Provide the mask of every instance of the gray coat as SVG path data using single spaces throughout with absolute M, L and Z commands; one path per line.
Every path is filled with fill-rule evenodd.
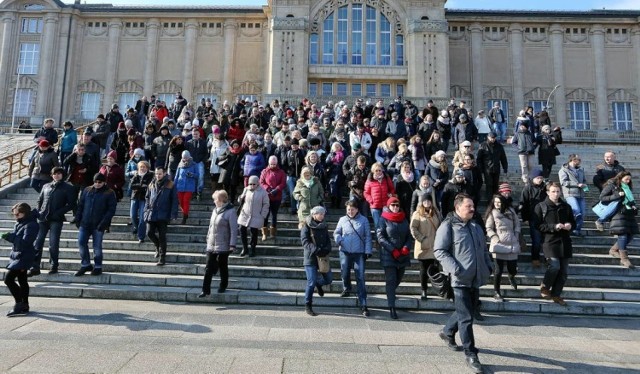
M 340 218 L 333 235 L 336 243 L 342 252 L 349 253 L 361 253 L 372 254 L 372 243 L 370 231 L 370 225 L 368 219 L 361 214 L 359 212 L 353 219 L 346 215 Z
M 487 216 L 485 225 L 487 230 L 487 235 L 490 239 L 492 243 L 496 242 L 513 248 L 513 252 L 508 254 L 502 253 L 494 253 L 492 254 L 494 258 L 502 260 L 517 260 L 518 255 L 521 251 L 519 236 L 521 231 L 521 226 L 520 221 L 514 209 L 510 207 L 503 213 L 496 209 L 492 209 L 490 214 Z
M 437 230 L 434 246 L 434 253 L 437 259 L 442 265 L 445 273 L 451 274 L 451 283 L 453 287 L 469 287 L 478 288 L 485 284 L 492 271 L 492 261 L 486 245 L 486 238 L 482 229 L 477 223 L 471 220 L 465 223 L 454 213 L 450 213 Z
M 574 169 L 575 168 L 570 168 L 568 164 L 564 164 L 559 171 L 559 180 L 562 187 L 562 192 L 565 199 L 568 197 L 584 198 L 585 196 L 583 189 L 578 187 L 578 183 L 586 184 L 586 180 L 584 172 L 584 169 L 580 168 Z
M 211 217 L 206 240 L 207 246 L 207 252 L 219 253 L 223 253 L 232 251 L 231 247 L 236 247 L 237 233 L 238 229 L 237 224 L 237 216 L 234 206 L 230 202 L 220 208 L 214 208 Z
M 238 219 L 238 224 L 246 227 L 255 228 L 262 228 L 264 224 L 264 220 L 267 216 L 270 204 L 268 194 L 261 186 L 257 186 L 254 191 L 250 191 L 248 187 L 243 191 L 244 201 Z

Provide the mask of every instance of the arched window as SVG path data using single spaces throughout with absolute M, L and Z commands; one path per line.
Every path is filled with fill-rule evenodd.
M 340 65 L 362 65 L 403 66 L 405 61 L 404 54 L 404 36 L 395 29 L 387 17 L 376 8 L 361 4 L 349 4 L 341 7 L 332 12 L 321 22 L 322 28 L 317 32 L 310 35 L 309 63 L 313 65 L 317 64 Z

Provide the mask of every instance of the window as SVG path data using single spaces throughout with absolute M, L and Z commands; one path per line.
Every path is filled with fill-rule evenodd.
M 575 101 L 571 101 L 570 106 L 571 128 L 577 130 L 586 130 L 590 129 L 590 102 Z
M 508 125 L 509 123 L 509 104 L 508 100 L 504 99 L 488 99 L 486 103 L 486 113 L 488 114 L 491 109 L 493 108 L 494 104 L 494 102 L 498 102 L 500 105 L 500 107 L 504 113 L 505 117 L 505 121 Z
M 353 83 L 352 85 L 351 83 L 351 95 L 357 97 L 363 96 L 362 95 L 362 84 L 357 83 Z
M 544 110 L 546 105 L 546 101 L 542 100 L 532 100 L 530 101 L 529 102 L 529 106 L 533 107 L 534 114 L 537 113 L 539 113 Z
M 310 34 L 310 45 L 309 58 L 310 64 L 336 64 L 399 66 L 404 66 L 404 37 L 392 25 L 390 20 L 375 7 L 361 4 L 351 4 L 340 7 L 335 11 L 329 14 L 322 22 L 322 30 L 317 34 Z M 320 36 L 322 40 L 318 40 Z
M 309 84 L 309 96 L 313 97 L 317 96 L 318 92 L 318 90 L 317 83 L 312 82 L 310 83 Z
M 399 97 L 403 97 L 404 95 L 404 85 L 402 84 L 397 84 L 396 87 L 396 96 Z
M 329 96 L 333 95 L 333 84 L 331 83 L 322 83 L 322 95 L 325 96 Z
M 337 95 L 340 96 L 345 96 L 348 94 L 347 85 L 346 83 L 338 83 L 337 86 Z
M 197 102 L 197 106 L 200 106 L 202 99 L 210 99 L 212 104 L 212 108 L 217 108 L 217 101 L 218 97 L 216 94 L 204 93 L 197 93 L 196 96 Z
M 381 96 L 384 97 L 391 97 L 391 85 L 389 84 L 382 84 L 380 85 L 381 91 Z
M 18 73 L 23 74 L 34 75 L 38 73 L 39 62 L 40 44 L 38 43 L 21 43 L 20 48 L 18 68 Z
M 18 89 L 15 93 L 15 99 L 13 113 L 16 116 L 31 116 L 33 113 L 33 104 L 34 100 L 33 90 L 29 89 Z
M 366 84 L 366 95 L 370 97 L 373 97 L 377 95 L 377 89 L 376 84 Z
M 119 94 L 119 101 L 118 103 L 121 113 L 124 113 L 127 109 L 131 107 L 135 108 L 135 105 L 139 97 L 139 93 L 124 92 Z
M 252 102 L 258 99 L 258 96 L 253 94 L 239 94 L 238 96 L 242 98 L 247 102 Z
M 156 95 L 156 99 L 162 101 L 166 103 L 166 107 L 169 108 L 171 107 L 175 100 L 175 93 L 158 93 L 160 94 Z
M 632 116 L 632 106 L 630 102 L 612 102 L 612 111 L 613 125 L 615 130 L 620 131 L 628 131 L 632 130 L 633 121 Z
M 23 18 L 21 25 L 21 33 L 34 34 L 41 34 L 43 30 L 43 18 Z
M 96 118 L 100 111 L 101 97 L 101 93 L 97 92 L 83 92 L 81 96 L 81 117 L 86 120 L 91 120 Z

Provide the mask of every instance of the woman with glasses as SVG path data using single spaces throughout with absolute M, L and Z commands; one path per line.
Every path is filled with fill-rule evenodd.
M 454 173 L 458 169 L 462 167 L 464 160 L 465 156 L 472 153 L 472 145 L 470 141 L 464 141 L 459 144 L 459 149 L 455 152 L 452 163 Z
M 379 223 L 382 210 L 385 204 L 390 197 L 395 194 L 395 188 L 391 178 L 383 170 L 383 166 L 379 163 L 374 163 L 371 168 L 371 172 L 368 177 L 364 187 L 364 197 L 370 207 L 375 227 L 377 228 Z
M 398 319 L 396 308 L 396 291 L 403 278 L 406 267 L 410 265 L 410 247 L 413 241 L 410 231 L 409 224 L 400 206 L 400 200 L 396 197 L 392 197 L 387 200 L 386 205 L 381 215 L 379 224 L 376 230 L 377 238 L 380 245 L 380 261 L 385 273 L 385 285 L 388 304 L 391 319 Z
M 38 213 L 36 209 L 32 209 L 27 203 L 18 203 L 12 207 L 12 213 L 16 221 L 13 232 L 11 233 L 3 233 L 0 237 L 3 239 L 12 243 L 12 248 L 9 258 L 8 271 L 5 275 L 4 283 L 10 291 L 15 301 L 15 306 L 6 314 L 9 317 L 26 314 L 29 312 L 29 305 L 28 301 L 29 291 L 27 272 L 33 264 L 35 256 L 35 250 L 34 243 L 38 234 L 39 228 L 36 218 Z M 16 277 L 18 281 L 16 284 Z
M 239 199 L 241 205 L 240 212 L 238 219 L 243 247 L 240 257 L 246 256 L 248 254 L 250 258 L 255 256 L 255 249 L 257 244 L 258 230 L 263 227 L 264 221 L 269 212 L 269 198 L 267 192 L 261 187 L 257 176 L 251 176 L 248 180 L 248 184 Z M 251 247 L 248 246 L 248 229 L 251 233 Z

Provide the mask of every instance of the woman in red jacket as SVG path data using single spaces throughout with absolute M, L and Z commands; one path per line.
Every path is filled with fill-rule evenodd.
M 377 228 L 384 207 L 388 199 L 393 195 L 395 195 L 395 189 L 391 178 L 384 171 L 382 163 L 374 163 L 371 168 L 371 172 L 365 184 L 364 194 L 365 200 L 369 203 L 375 227 Z
M 240 119 L 234 119 L 230 127 L 227 132 L 227 139 L 231 144 L 231 141 L 236 140 L 241 144 L 243 140 L 245 135 L 245 131 L 241 122 Z
M 272 217 L 272 225 L 270 228 L 270 236 L 276 239 L 277 225 L 277 215 L 282 199 L 282 193 L 286 186 L 286 174 L 278 165 L 278 161 L 276 156 L 269 156 L 268 167 L 261 172 L 259 183 L 268 193 L 270 203 L 269 210 L 262 229 L 262 239 L 264 242 L 267 238 L 267 229 L 270 214 Z
M 99 173 L 106 177 L 106 182 L 107 186 L 115 192 L 118 201 L 122 200 L 123 194 L 123 187 L 125 182 L 124 175 L 124 170 L 121 166 L 116 163 L 117 153 L 112 150 L 107 156 L 107 163 L 100 168 Z

